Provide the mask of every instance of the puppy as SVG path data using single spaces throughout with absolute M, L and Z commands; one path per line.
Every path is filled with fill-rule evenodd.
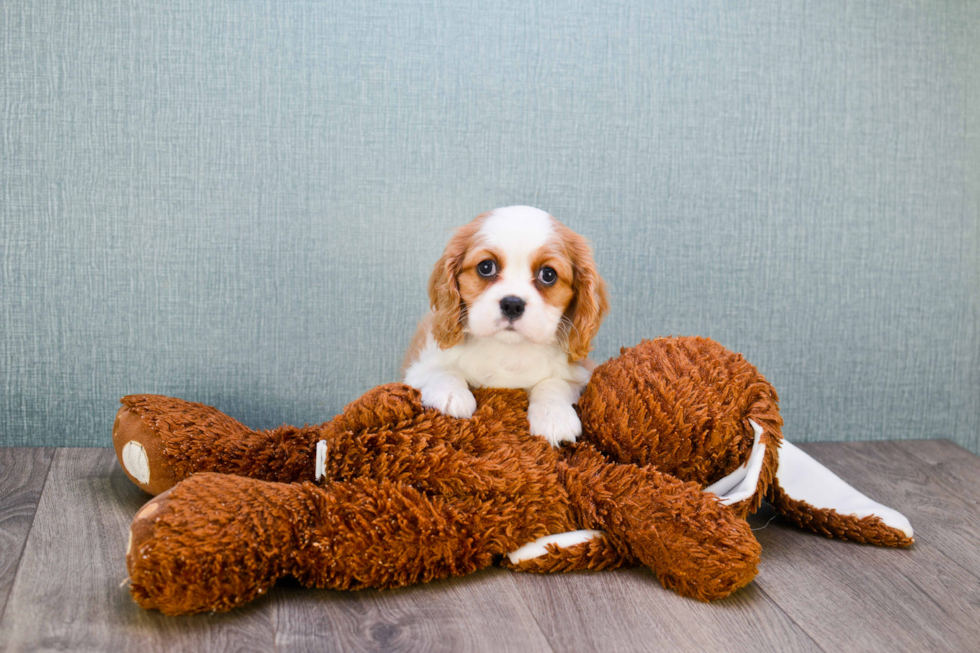
M 573 407 L 595 366 L 587 357 L 593 339 L 609 307 L 605 283 L 596 270 L 591 250 L 586 240 L 543 211 L 525 206 L 500 208 L 481 215 L 456 231 L 432 272 L 428 286 L 431 310 L 420 324 L 404 361 L 405 383 L 420 390 L 423 404 L 459 418 L 471 417 L 477 405 L 469 387 L 523 388 L 529 391 L 528 421 L 531 433 L 542 436 L 554 446 L 573 441 L 581 434 L 581 423 Z

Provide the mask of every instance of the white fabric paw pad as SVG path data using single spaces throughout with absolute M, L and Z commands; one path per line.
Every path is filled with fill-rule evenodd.
M 566 548 L 587 542 L 592 539 L 603 535 L 602 531 L 590 530 L 579 530 L 545 536 L 525 545 L 514 551 L 506 554 L 512 564 L 516 564 L 531 559 L 545 555 L 547 551 L 547 545 L 554 544 L 560 548 Z
M 140 483 L 144 485 L 148 484 L 150 480 L 150 470 L 148 457 L 144 448 L 139 442 L 131 441 L 125 444 L 122 450 L 122 461 L 124 466 L 128 473 Z

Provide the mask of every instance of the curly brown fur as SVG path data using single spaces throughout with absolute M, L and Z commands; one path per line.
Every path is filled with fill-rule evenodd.
M 755 571 L 736 558 L 724 567 L 712 556 L 739 553 L 727 521 L 735 517 L 710 496 L 654 470 L 611 464 L 590 448 L 592 460 L 582 453 L 587 445 L 558 451 L 527 431 L 527 393 L 511 390 L 477 390 L 478 409 L 471 420 L 458 420 L 419 406 L 416 391 L 394 384 L 372 394 L 372 402 L 398 409 L 372 412 L 355 402 L 333 421 L 317 428 L 317 437 L 327 437 L 329 457 L 326 484 L 272 482 L 223 474 L 197 473 L 162 495 L 161 506 L 134 521 L 134 544 L 128 559 L 133 594 L 141 605 L 173 613 L 229 609 L 263 592 L 282 575 L 293 575 L 310 586 L 335 588 L 390 587 L 473 571 L 539 537 L 585 526 L 605 529 L 618 561 L 608 550 L 592 549 L 563 563 L 607 568 L 628 559 L 652 566 L 666 586 L 702 599 L 720 596 Z M 678 562 L 681 545 L 697 548 L 695 559 L 701 573 Z M 185 430 L 192 418 L 205 414 L 210 425 L 219 421 L 195 406 L 178 421 Z M 660 538 L 684 535 L 677 545 Z M 613 496 L 623 503 L 616 509 Z
M 461 421 L 431 410 L 421 410 L 416 391 L 398 384 L 373 393 L 372 401 L 410 408 L 382 417 L 354 402 L 334 421 L 318 428 L 317 436 L 327 438 L 329 455 L 327 484 L 322 488 L 310 483 L 278 484 L 221 474 L 196 473 L 166 494 L 166 509 L 151 516 L 163 523 L 152 531 L 134 524 L 133 532 L 141 531 L 129 560 L 133 596 L 143 605 L 171 613 L 229 609 L 256 595 L 243 593 L 226 568 L 245 569 L 243 584 L 266 589 L 281 575 L 291 574 L 310 586 L 335 588 L 392 587 L 472 571 L 540 536 L 574 529 L 567 494 L 557 478 L 558 452 L 526 430 L 526 393 L 512 390 L 477 390 L 479 407 L 471 420 Z M 269 556 L 292 559 L 292 567 L 276 567 L 250 550 L 258 542 L 273 542 Z M 307 533 L 311 528 L 323 537 L 299 549 L 281 543 L 298 541 L 283 531 Z M 295 508 L 300 504 L 317 506 L 314 518 Z M 188 589 L 171 598 L 164 588 L 178 586 Z M 214 579 L 206 589 L 198 578 Z M 294 507 L 288 515 L 282 512 L 281 504 Z M 181 551 L 197 551 L 193 561 Z
M 421 406 L 419 392 L 401 383 L 375 387 L 326 424 L 254 431 L 208 406 L 142 394 L 125 398 L 113 433 L 118 455 L 129 440 L 142 443 L 151 467 L 151 482 L 140 487 L 161 494 L 135 516 L 128 559 L 133 597 L 143 606 L 172 614 L 231 609 L 265 592 L 281 575 L 293 575 L 309 586 L 330 588 L 393 587 L 473 571 L 543 536 L 584 528 L 604 530 L 604 535 L 564 550 L 550 544 L 544 555 L 509 566 L 518 570 L 542 572 L 641 564 L 650 567 L 665 587 L 701 600 L 721 598 L 752 581 L 761 550 L 743 518 L 769 491 L 778 507 L 807 528 L 863 541 L 891 544 L 874 522 L 814 511 L 783 496 L 775 482 L 781 423 L 775 390 L 740 356 L 702 338 L 664 338 L 644 342 L 597 368 L 578 405 L 585 433 L 580 442 L 557 450 L 528 432 L 526 392 L 515 390 L 474 390 L 478 408 L 471 419 L 459 420 Z M 745 463 L 755 437 L 749 419 L 762 426 L 766 455 L 755 495 L 730 508 L 700 489 Z M 326 477 L 313 484 L 315 449 L 321 439 L 327 444 Z
M 346 406 L 343 412 L 329 422 L 305 427 L 284 426 L 265 431 L 253 430 L 211 406 L 158 395 L 131 395 L 123 398 L 113 428 L 113 441 L 117 456 L 121 461 L 123 447 L 130 442 L 139 442 L 147 453 L 150 471 L 149 483 L 141 483 L 122 465 L 133 482 L 152 494 L 159 494 L 195 472 L 216 472 L 280 482 L 314 481 L 314 459 L 316 443 L 321 440 L 336 440 L 346 432 L 393 426 L 417 416 L 423 410 L 417 391 L 401 384 L 389 384 L 374 388 Z

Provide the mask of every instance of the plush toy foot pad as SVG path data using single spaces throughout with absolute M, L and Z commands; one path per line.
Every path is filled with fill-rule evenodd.
M 163 443 L 158 433 L 149 427 L 137 412 L 124 405 L 118 411 L 114 422 L 112 435 L 115 452 L 125 473 L 135 484 L 148 493 L 156 495 L 162 493 L 175 485 L 177 481 L 166 461 Z
M 587 569 L 592 570 L 614 569 L 624 566 L 634 566 L 638 564 L 617 550 L 601 531 L 591 530 L 577 530 L 543 537 L 507 554 L 502 561 L 502 565 L 516 571 L 536 573 L 550 573 L 583 570 Z

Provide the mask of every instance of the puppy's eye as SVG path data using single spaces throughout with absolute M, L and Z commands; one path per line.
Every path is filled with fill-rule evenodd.
M 551 286 L 558 280 L 558 273 L 551 267 L 546 266 L 539 269 L 537 277 L 540 283 L 546 286 Z
M 497 271 L 496 263 L 492 260 L 488 259 L 481 262 L 477 265 L 477 270 L 479 275 L 486 278 L 493 277 Z

